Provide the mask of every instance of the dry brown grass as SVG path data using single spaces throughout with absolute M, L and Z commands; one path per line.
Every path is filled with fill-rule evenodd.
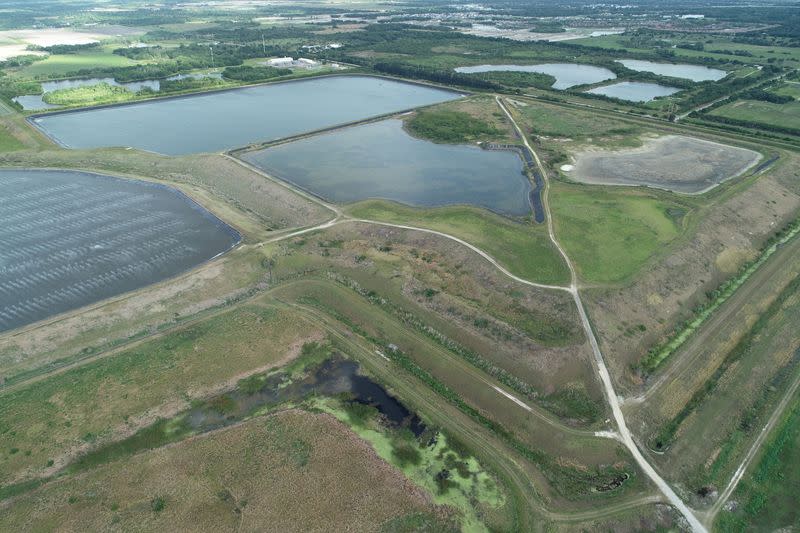
M 56 466 L 65 464 L 77 454 L 94 446 L 129 435 L 158 418 L 170 416 L 187 407 L 190 401 L 247 372 L 278 366 L 295 356 L 303 340 L 321 338 L 320 330 L 296 314 L 253 305 L 239 308 L 112 355 L 46 378 L 0 395 L 0 445 L 0 482 L 5 483 L 49 473 L 48 459 L 54 461 Z
M 404 478 L 402 474 L 381 460 L 369 446 L 331 416 L 294 410 L 262 418 L 103 466 L 87 473 L 53 482 L 0 510 L 0 529 L 7 531 L 37 530 L 90 531 L 374 531 L 391 519 L 413 512 L 444 513 L 435 508 L 421 491 Z M 161 497 L 165 503 L 162 511 L 153 511 L 152 500 Z

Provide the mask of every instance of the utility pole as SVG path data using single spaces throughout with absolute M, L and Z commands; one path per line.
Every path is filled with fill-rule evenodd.
M 262 47 L 263 55 L 266 56 L 266 52 L 264 35 L 262 32 L 261 37 L 262 43 Z

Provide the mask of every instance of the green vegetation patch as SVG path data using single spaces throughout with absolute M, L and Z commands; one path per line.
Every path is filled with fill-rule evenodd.
M 136 94 L 124 87 L 111 85 L 107 83 L 101 83 L 94 85 L 61 89 L 46 93 L 43 97 L 44 101 L 49 104 L 65 106 L 85 106 L 99 104 L 124 102 L 129 101 L 135 98 Z
M 4 124 L 0 123 L 0 152 L 9 152 L 19 150 L 25 147 L 23 143 L 13 135 Z
M 223 78 L 245 82 L 254 82 L 263 81 L 292 74 L 292 70 L 265 66 L 242 66 L 226 67 L 223 72 Z
M 669 214 L 672 210 L 682 208 L 680 204 L 659 199 L 653 195 L 636 191 L 577 186 L 555 183 L 550 194 L 550 199 L 557 235 L 569 255 L 574 261 L 579 274 L 584 280 L 594 282 L 620 282 L 632 276 L 680 234 L 681 228 Z
M 562 259 L 550 242 L 544 225 L 535 226 L 529 223 L 520 223 L 477 208 L 462 206 L 420 209 L 380 200 L 370 200 L 354 204 L 347 209 L 353 217 L 417 226 L 443 232 L 462 239 L 486 252 L 515 274 L 526 279 L 542 283 L 565 284 L 569 282 L 569 273 Z
M 436 504 L 454 507 L 461 512 L 463 531 L 485 531 L 486 529 L 477 513 L 476 503 L 495 508 L 503 506 L 506 498 L 500 486 L 475 458 L 464 451 L 461 446 L 451 446 L 449 438 L 443 433 L 436 431 L 433 435 L 423 434 L 426 439 L 420 440 L 408 431 L 389 430 L 377 421 L 377 410 L 370 408 L 373 412 L 366 422 L 363 414 L 353 420 L 351 411 L 342 406 L 341 402 L 330 399 L 324 399 L 314 402 L 316 407 L 331 414 L 348 425 L 362 438 L 370 443 L 380 457 L 402 471 L 404 475 L 432 495 Z
M 411 133 L 417 137 L 441 143 L 462 144 L 484 139 L 485 137 L 496 136 L 502 133 L 497 128 L 465 112 L 445 110 L 425 110 L 418 112 L 410 119 L 406 121 L 405 125 Z
M 794 129 L 800 129 L 800 100 L 784 104 L 779 104 L 762 101 L 750 100 L 740 100 L 715 109 L 708 114 L 712 116 L 721 117 L 741 121 Z

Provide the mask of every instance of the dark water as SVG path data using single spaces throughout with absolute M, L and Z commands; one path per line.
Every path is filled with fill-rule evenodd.
M 531 211 L 527 196 L 532 185 L 522 171 L 522 162 L 516 153 L 509 151 L 488 151 L 475 146 L 438 144 L 412 137 L 403 130 L 402 121 L 393 119 L 344 129 L 244 154 L 242 158 L 272 174 L 331 201 L 345 203 L 371 198 L 381 198 L 421 207 L 461 204 L 471 204 L 509 215 L 525 215 Z
M 213 399 L 207 404 L 188 411 L 187 420 L 193 431 L 209 431 L 232 423 L 260 408 L 273 406 L 292 401 L 299 401 L 314 395 L 325 396 L 335 396 L 344 395 L 350 401 L 375 407 L 390 426 L 406 428 L 418 436 L 424 432 L 425 427 L 421 420 L 395 398 L 388 394 L 384 388 L 367 377 L 358 374 L 359 365 L 355 362 L 335 357 L 324 362 L 312 370 L 306 379 L 291 382 L 286 374 L 278 373 L 268 377 L 257 391 L 245 391 L 238 389 L 225 395 L 227 403 L 225 408 L 221 410 L 214 408 L 215 403 Z
M 459 98 L 458 93 L 380 78 L 363 76 L 335 76 L 280 83 L 110 107 L 42 116 L 33 120 L 34 124 L 55 140 L 70 148 L 128 146 L 169 155 L 222 151 L 260 141 L 268 141 L 383 114 Z
M 157 184 L 80 172 L 57 170 L 0 170 L 0 331 L 12 329 L 174 276 L 231 248 L 240 238 L 237 232 L 176 190 Z

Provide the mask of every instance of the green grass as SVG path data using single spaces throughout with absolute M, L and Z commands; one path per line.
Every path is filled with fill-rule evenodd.
M 446 143 L 461 144 L 475 141 L 500 134 L 499 130 L 493 126 L 464 112 L 443 110 L 428 110 L 419 112 L 404 124 L 409 131 L 417 137 L 440 143 Z
M 521 113 L 526 124 L 534 134 L 555 137 L 566 137 L 576 139 L 581 139 L 586 137 L 612 135 L 629 135 L 641 133 L 641 128 L 632 123 L 622 122 L 612 118 L 600 116 L 583 110 L 552 106 L 528 100 L 528 106 L 516 108 Z
M 62 89 L 46 93 L 43 98 L 46 103 L 64 106 L 86 106 L 99 104 L 125 102 L 135 98 L 135 93 L 123 87 L 110 85 L 106 83 L 101 83 L 95 85 Z
M 458 509 L 462 514 L 462 531 L 487 531 L 477 513 L 477 503 L 497 508 L 504 505 L 505 495 L 492 476 L 470 455 L 463 456 L 460 447 L 451 447 L 445 434 L 437 433 L 434 443 L 425 447 L 408 432 L 391 431 L 372 420 L 365 420 L 362 415 L 354 419 L 348 411 L 342 408 L 341 402 L 325 398 L 314 403 L 317 408 L 332 415 L 349 426 L 355 433 L 368 442 L 382 459 L 400 469 L 406 477 L 431 494 L 436 505 L 446 505 Z M 441 473 L 445 471 L 449 474 L 445 478 Z
M 353 217 L 417 226 L 447 233 L 462 239 L 485 251 L 515 274 L 526 279 L 543 283 L 564 284 L 569 282 L 568 271 L 557 251 L 550 243 L 545 225 L 533 225 L 527 222 L 519 223 L 480 209 L 460 206 L 425 209 L 420 209 L 380 200 L 370 200 L 350 205 L 347 210 Z
M 679 204 L 660 200 L 652 194 L 638 191 L 569 185 L 561 183 L 555 183 L 550 194 L 550 199 L 557 236 L 574 262 L 581 278 L 590 282 L 621 282 L 634 275 L 653 257 L 680 234 L 681 227 L 667 214 L 670 209 L 683 209 Z
M 21 142 L 9 132 L 5 125 L 0 124 L 0 152 L 9 152 L 19 150 L 25 147 L 23 143 Z
M 64 76 L 71 72 L 83 69 L 102 67 L 122 67 L 136 64 L 136 62 L 125 57 L 113 54 L 109 51 L 92 51 L 87 53 L 59 55 L 52 55 L 41 61 L 35 62 L 19 71 L 18 75 L 32 78 L 41 77 Z
M 796 101 L 785 104 L 776 104 L 762 101 L 742 100 L 712 110 L 709 114 L 734 119 L 779 126 L 800 129 L 800 101 Z
M 797 504 L 797 497 L 800 492 L 800 397 L 795 397 L 794 402 L 773 435 L 764 445 L 762 457 L 751 472 L 745 476 L 730 499 L 738 502 L 738 507 L 734 512 L 722 511 L 714 525 L 715 530 L 729 532 L 792 530 L 800 526 L 800 508 Z

